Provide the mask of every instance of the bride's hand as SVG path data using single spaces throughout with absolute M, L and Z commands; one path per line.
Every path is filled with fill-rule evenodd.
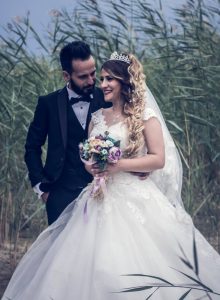
M 110 175 L 116 174 L 117 173 L 121 171 L 120 164 L 119 162 L 115 163 L 108 163 L 106 168 L 105 171 L 107 176 Z
M 93 175 L 91 169 L 92 169 L 92 165 L 90 165 L 84 164 L 84 166 L 87 172 L 91 174 L 92 175 Z
M 94 164 L 90 166 L 90 173 L 91 173 L 93 177 L 103 177 L 107 175 L 106 170 L 103 171 L 102 169 L 101 171 L 98 164 Z
M 102 177 L 115 174 L 121 171 L 119 162 L 115 163 L 108 163 L 105 169 L 101 171 L 98 165 L 98 164 L 89 165 L 85 165 L 86 170 L 94 177 Z

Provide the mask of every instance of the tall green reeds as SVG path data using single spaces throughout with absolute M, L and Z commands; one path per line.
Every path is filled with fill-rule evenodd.
M 27 171 L 23 161 L 25 136 L 39 95 L 46 94 L 63 86 L 58 57 L 61 47 L 69 41 L 83 39 L 91 45 L 98 67 L 114 50 L 134 52 L 144 65 L 148 85 L 156 97 L 182 157 L 184 172 L 183 199 L 187 210 L 196 218 L 200 218 L 202 224 L 212 226 L 216 233 L 220 223 L 219 210 L 220 212 L 219 187 L 220 175 L 219 171 L 220 159 L 220 116 L 220 37 L 218 0 L 215 6 L 209 6 L 207 2 L 199 0 L 187 0 L 185 5 L 173 11 L 175 21 L 171 24 L 164 16 L 162 9 L 157 10 L 150 6 L 147 1 L 122 1 L 118 2 L 102 1 L 85 1 L 72 10 L 52 11 L 46 38 L 42 39 L 31 25 L 31 20 L 28 16 L 21 20 L 11 22 L 7 27 L 8 35 L 1 38 L 0 63 L 1 69 L 0 80 L 1 84 L 0 97 L 0 161 L 1 169 L 0 192 L 0 226 L 1 242 L 12 237 L 15 242 L 21 231 L 28 226 L 32 226 L 29 231 L 35 236 L 44 225 L 44 209 L 33 194 L 27 179 Z M 37 56 L 27 48 L 27 39 L 32 36 L 43 52 Z

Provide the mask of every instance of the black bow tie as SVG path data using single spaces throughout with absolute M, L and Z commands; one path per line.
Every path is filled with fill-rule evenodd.
M 69 98 L 69 101 L 70 105 L 73 105 L 81 101 L 90 103 L 91 99 L 89 95 L 86 96 L 74 98 L 73 96 L 70 100 Z

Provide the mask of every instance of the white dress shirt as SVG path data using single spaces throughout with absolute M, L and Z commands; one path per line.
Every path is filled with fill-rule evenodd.
M 79 102 L 72 105 L 72 107 L 77 118 L 79 122 L 85 131 L 86 126 L 86 122 L 89 108 L 90 104 L 90 103 L 84 101 L 80 101 L 81 96 L 75 93 L 73 90 L 69 89 L 68 84 L 67 86 L 68 96 L 70 100 L 73 96 L 75 98 L 79 98 Z M 89 96 L 92 98 L 92 95 Z

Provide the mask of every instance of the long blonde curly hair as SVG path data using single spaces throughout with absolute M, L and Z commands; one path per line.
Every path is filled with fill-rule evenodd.
M 143 114 L 145 106 L 145 102 L 144 98 L 146 90 L 145 86 L 145 76 L 143 72 L 143 68 L 141 64 L 135 56 L 132 54 L 121 53 L 124 55 L 128 55 L 131 64 L 118 60 L 109 60 L 104 63 L 101 69 L 103 69 L 120 82 L 122 87 L 121 92 L 124 102 L 124 113 L 126 117 L 125 121 L 127 125 L 128 129 L 128 145 L 124 151 L 123 156 L 126 157 L 133 157 L 137 156 L 138 152 L 144 143 L 144 138 L 142 132 L 144 128 L 143 123 Z

